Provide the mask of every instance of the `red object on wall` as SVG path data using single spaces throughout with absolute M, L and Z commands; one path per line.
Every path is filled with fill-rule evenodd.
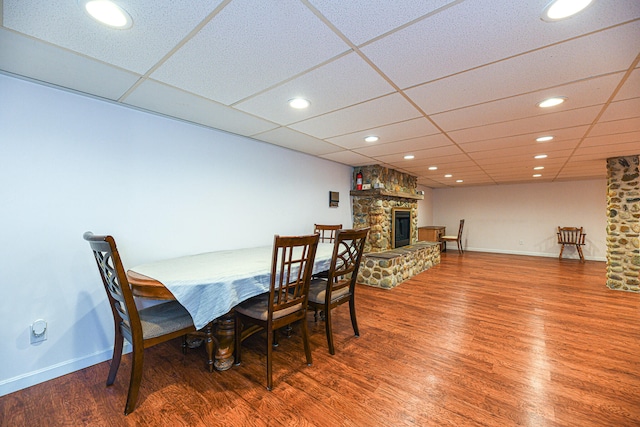
M 362 190 L 362 179 L 363 177 L 361 171 L 359 171 L 356 176 L 356 189 L 358 190 Z

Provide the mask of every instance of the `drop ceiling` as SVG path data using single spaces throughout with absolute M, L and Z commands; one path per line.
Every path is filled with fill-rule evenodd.
M 560 22 L 544 22 L 540 15 L 549 0 L 404 0 L 189 0 L 117 0 L 133 18 L 133 26 L 126 30 L 113 30 L 90 19 L 75 0 L 3 0 L 0 33 L 0 71 L 20 76 L 141 109 L 241 135 L 355 167 L 376 163 L 419 177 L 417 183 L 431 188 L 605 178 L 607 157 L 640 155 L 640 2 L 636 0 L 597 0 L 580 14 Z M 536 103 L 550 96 L 566 96 L 567 102 L 551 109 L 539 109 Z M 307 110 L 292 110 L 286 102 L 297 95 L 312 101 Z M 553 141 L 538 144 L 536 137 L 553 134 Z M 380 136 L 375 144 L 363 141 L 366 135 Z M 537 154 L 547 154 L 547 159 L 535 160 Z

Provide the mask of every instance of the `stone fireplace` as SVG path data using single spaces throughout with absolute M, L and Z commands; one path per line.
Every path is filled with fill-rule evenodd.
M 350 192 L 353 206 L 353 224 L 356 229 L 370 227 L 358 276 L 358 283 L 384 288 L 393 288 L 405 280 L 423 271 L 440 262 L 440 246 L 436 243 L 418 242 L 418 234 L 417 201 L 425 197 L 417 192 L 417 178 L 379 165 L 372 165 L 353 169 L 353 182 L 356 183 L 356 173 L 361 172 L 363 176 L 363 190 L 354 189 Z
M 353 218 L 354 228 L 359 228 L 371 227 L 365 248 L 365 252 L 381 252 L 396 248 L 394 240 L 396 231 L 396 219 L 393 212 L 401 212 L 400 216 L 408 214 L 408 222 L 401 222 L 405 228 L 399 230 L 408 234 L 408 241 L 402 245 L 415 243 L 418 239 L 417 201 L 425 197 L 417 192 L 417 178 L 379 165 L 372 165 L 354 169 L 354 179 L 359 170 L 363 176 L 363 186 L 372 188 L 351 191 L 353 203 Z

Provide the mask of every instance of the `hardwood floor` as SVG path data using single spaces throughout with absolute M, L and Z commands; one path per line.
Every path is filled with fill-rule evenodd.
M 605 287 L 605 263 L 599 262 L 467 252 L 460 256 L 452 250 L 443 255 L 441 264 L 389 290 L 358 286 L 356 298 L 361 337 L 354 338 L 347 306 L 334 309 L 335 357 L 328 354 L 323 323 L 314 324 L 311 312 L 308 316 L 314 366 L 306 366 L 299 328 L 295 326 L 292 338 L 280 338 L 280 345 L 274 352 L 274 391 L 265 389 L 265 353 L 262 336 L 251 337 L 243 345 L 243 364 L 224 372 L 207 373 L 203 348 L 181 353 L 179 339 L 154 347 L 145 352 L 145 366 L 137 410 L 128 416 L 123 415 L 130 365 L 130 355 L 125 356 L 114 386 L 106 388 L 108 361 L 0 398 L 2 426 L 163 426 L 503 426 L 640 426 L 640 295 L 610 290 Z

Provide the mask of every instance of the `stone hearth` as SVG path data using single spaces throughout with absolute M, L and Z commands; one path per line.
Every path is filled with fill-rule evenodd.
M 432 242 L 417 242 L 417 243 L 388 251 L 363 254 L 363 258 L 360 267 L 357 282 L 371 286 L 389 289 L 394 287 L 406 280 L 431 267 L 440 263 L 440 248 L 438 243 Z

